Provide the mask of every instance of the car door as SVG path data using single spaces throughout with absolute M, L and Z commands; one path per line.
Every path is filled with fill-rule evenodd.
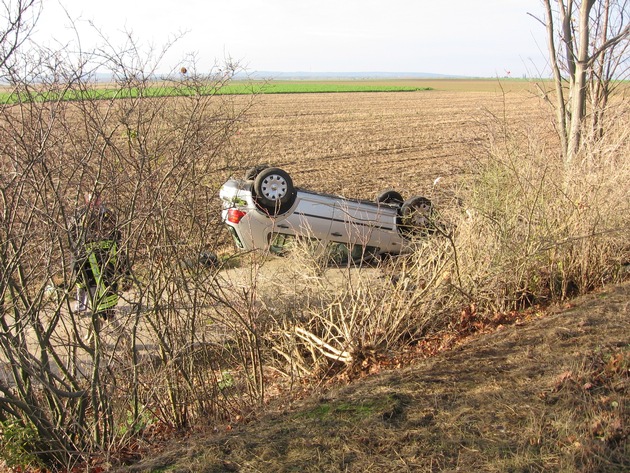
M 335 205 L 334 220 L 336 224 L 330 236 L 341 239 L 338 241 L 347 241 L 353 244 L 359 244 L 366 246 L 382 247 L 392 237 L 388 235 L 395 235 L 395 218 L 391 209 L 387 207 L 363 201 L 339 200 Z

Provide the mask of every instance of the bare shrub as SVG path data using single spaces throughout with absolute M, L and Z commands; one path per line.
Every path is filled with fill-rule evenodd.
M 222 416 L 232 408 L 217 385 L 222 361 L 208 318 L 221 297 L 216 285 L 217 262 L 209 257 L 222 241 L 218 211 L 211 211 L 220 184 L 235 167 L 224 158 L 232 136 L 249 104 L 237 107 L 227 98 L 214 95 L 234 74 L 234 64 L 203 76 L 191 65 L 185 77 L 174 75 L 155 82 L 160 55 L 147 54 L 130 36 L 128 46 L 119 50 L 108 44 L 97 53 L 74 55 L 67 52 L 30 51 L 28 57 L 17 58 L 10 72 L 13 99 L 0 107 L 0 151 L 2 155 L 0 182 L 0 292 L 1 317 L 0 360 L 2 364 L 0 420 L 37 435 L 25 444 L 44 465 L 69 467 L 93 454 L 108 455 L 135 435 L 158 423 L 179 429 L 207 416 Z M 69 231 L 73 215 L 83 201 L 83 192 L 96 192 L 117 215 L 126 255 L 132 264 L 135 289 L 124 293 L 116 320 L 105 323 L 96 315 L 81 317 L 73 311 L 75 277 L 71 269 L 72 240 Z M 93 79 L 96 66 L 112 72 L 112 82 L 102 86 Z
M 455 243 L 458 248 L 463 290 L 488 308 L 500 311 L 516 309 L 536 303 L 560 299 L 591 290 L 621 277 L 620 269 L 629 259 L 629 249 L 625 236 L 629 227 L 628 213 L 629 189 L 626 183 L 630 172 L 627 159 L 627 131 L 611 125 L 611 132 L 584 156 L 568 180 L 560 161 L 549 148 L 542 147 L 535 134 L 515 132 L 501 135 L 489 148 L 488 160 L 479 165 L 471 181 L 460 191 L 465 207 L 455 233 Z M 591 158 L 595 152 L 606 155 L 594 164 Z M 627 115 L 622 119 L 627 123 Z
M 404 347 L 416 343 L 425 336 L 445 328 L 450 319 L 444 316 L 457 301 L 461 305 L 462 294 L 453 295 L 450 280 L 454 273 L 450 244 L 444 239 L 437 238 L 418 241 L 415 252 L 375 265 L 349 263 L 342 268 L 330 263 L 324 267 L 321 254 L 299 244 L 290 252 L 291 268 L 283 265 L 282 276 L 273 287 L 260 288 L 258 296 L 259 316 L 267 321 L 260 333 L 268 362 L 293 381 L 306 376 L 326 377 L 337 373 L 354 374 L 370 368 L 377 362 L 396 353 Z

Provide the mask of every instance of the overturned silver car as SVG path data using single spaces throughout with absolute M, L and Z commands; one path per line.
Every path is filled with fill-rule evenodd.
M 242 179 L 231 178 L 221 187 L 219 195 L 222 201 L 222 218 L 238 247 L 245 250 L 262 249 L 281 255 L 300 243 L 323 252 L 335 262 L 356 261 L 383 254 L 396 254 L 402 252 L 410 240 L 433 232 L 434 211 L 431 203 L 426 197 L 416 196 L 405 201 L 396 190 L 383 191 L 374 201 L 354 199 L 316 192 L 295 187 L 289 173 L 276 167 L 258 166 L 249 170 Z

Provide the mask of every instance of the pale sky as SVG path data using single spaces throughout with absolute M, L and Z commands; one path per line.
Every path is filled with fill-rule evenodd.
M 222 0 L 43 0 L 44 9 L 37 28 L 37 41 L 67 43 L 73 36 L 69 20 L 60 7 L 64 5 L 80 34 L 83 50 L 92 47 L 95 40 L 89 21 L 102 30 L 114 44 L 123 43 L 123 31 L 132 32 L 141 44 L 161 47 L 174 35 L 184 32 L 166 58 L 163 71 L 175 66 L 190 53 L 196 53 L 199 69 L 208 69 L 228 56 L 237 61 L 248 71 L 317 72 L 416 72 L 483 77 L 505 76 L 509 70 L 512 77 L 537 77 L 547 74 L 544 27 L 527 13 L 542 17 L 544 8 L 538 0 Z

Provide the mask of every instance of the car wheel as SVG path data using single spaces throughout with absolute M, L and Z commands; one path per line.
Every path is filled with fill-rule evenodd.
M 408 237 L 423 236 L 435 232 L 434 217 L 434 212 L 432 204 L 430 200 L 424 197 L 419 196 L 415 196 L 404 202 L 401 208 L 401 232 Z
M 270 167 L 268 164 L 260 164 L 250 168 L 245 174 L 244 176 L 245 180 L 255 180 L 255 179 L 260 172 Z
M 282 213 L 292 206 L 295 200 L 296 192 L 291 178 L 288 173 L 281 169 L 277 168 L 267 168 L 256 175 L 254 183 L 254 192 L 256 196 L 256 201 L 264 210 L 268 211 L 274 215 Z
M 399 206 L 403 204 L 404 200 L 402 196 L 398 191 L 390 189 L 391 190 L 386 190 L 382 192 L 378 195 L 376 199 L 377 203 L 394 204 Z

